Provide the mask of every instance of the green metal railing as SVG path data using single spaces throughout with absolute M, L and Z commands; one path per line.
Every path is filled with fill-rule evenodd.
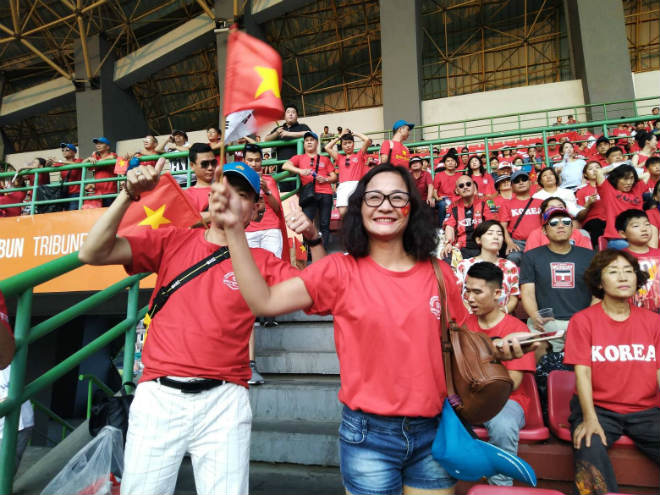
M 107 396 L 111 397 L 115 394 L 109 387 L 94 375 L 86 374 L 82 374 L 77 378 L 81 381 L 87 381 L 88 395 L 87 399 L 87 403 L 86 418 L 89 419 L 91 415 L 92 402 L 93 396 L 93 389 L 95 385 L 107 395 Z
M 642 115 L 651 114 L 651 109 L 656 106 L 660 106 L 660 96 L 642 98 L 609 102 L 560 107 L 516 113 L 503 114 L 487 117 L 434 123 L 415 126 L 410 136 L 415 140 L 449 138 L 476 132 L 480 130 L 485 133 L 503 131 L 526 131 L 531 128 L 546 127 L 552 126 L 554 119 L 561 114 L 562 118 L 571 113 L 576 119 L 587 120 L 591 114 L 602 115 L 604 120 L 617 117 L 623 112 L 633 111 L 634 121 L 640 120 Z M 392 129 L 364 133 L 375 139 L 392 139 Z
M 139 281 L 149 274 L 133 275 L 98 292 L 59 313 L 36 325 L 31 324 L 33 292 L 35 287 L 49 280 L 82 266 L 75 252 L 4 280 L 0 281 L 0 290 L 7 297 L 17 297 L 18 301 L 14 331 L 16 343 L 16 351 L 11 369 L 9 390 L 7 399 L 0 404 L 0 417 L 5 417 L 2 442 L 0 449 L 0 494 L 10 494 L 12 489 L 18 424 L 21 404 L 69 372 L 86 359 L 121 336 L 124 336 L 124 369 L 133 370 L 135 339 L 135 327 L 138 321 L 147 312 L 147 307 L 138 308 Z M 29 383 L 25 383 L 29 344 L 49 334 L 75 318 L 87 313 L 94 307 L 126 291 L 128 289 L 126 316 L 123 320 L 83 347 Z
M 48 416 L 52 420 L 59 424 L 62 428 L 61 436 L 60 441 L 64 439 L 68 432 L 72 432 L 75 428 L 72 424 L 68 422 L 53 411 L 40 402 L 34 399 L 31 400 L 34 407 L 42 412 Z M 46 433 L 46 438 L 50 441 L 52 441 Z
M 116 183 L 125 181 L 125 174 L 109 178 L 95 179 L 88 176 L 88 169 L 93 167 L 106 166 L 114 166 L 116 159 L 100 160 L 94 163 L 87 162 L 58 166 L 38 168 L 21 169 L 20 171 L 0 172 L 0 181 L 12 178 L 17 175 L 21 177 L 28 176 L 32 177 L 31 185 L 23 187 L 13 187 L 2 190 L 3 193 L 27 191 L 31 192 L 30 201 L 0 205 L 0 208 L 30 207 L 30 214 L 35 214 L 37 205 L 67 204 L 77 200 L 77 209 L 82 209 L 84 201 L 117 197 L 117 193 L 97 195 L 86 195 L 85 190 L 86 185 L 104 182 L 112 182 Z M 38 200 L 39 174 L 61 172 L 76 169 L 82 169 L 81 180 L 75 181 L 61 181 L 50 186 L 56 188 L 80 185 L 80 191 L 77 199 L 67 198 L 44 200 Z M 303 148 L 302 139 L 298 139 L 294 141 L 277 141 L 258 143 L 262 148 L 276 148 L 296 144 L 298 154 L 302 153 Z M 188 157 L 188 151 L 182 152 L 178 151 L 160 155 L 140 156 L 139 161 L 154 161 L 161 157 L 170 158 Z M 279 182 L 296 182 L 296 189 L 300 184 L 298 176 L 292 176 L 287 172 L 273 174 L 273 178 Z M 190 187 L 193 172 L 189 167 L 188 170 L 171 173 L 175 176 L 186 175 L 186 180 L 184 187 Z M 284 160 L 269 159 L 263 162 L 264 167 L 283 164 Z M 233 145 L 226 148 L 226 152 L 242 151 L 246 145 Z

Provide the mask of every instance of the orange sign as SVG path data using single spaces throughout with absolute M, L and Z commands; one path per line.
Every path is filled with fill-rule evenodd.
M 93 224 L 105 212 L 104 208 L 4 218 L 0 218 L 0 279 L 4 279 L 62 256 L 79 250 Z M 122 266 L 93 266 L 85 265 L 35 288 L 35 292 L 56 292 L 95 291 L 104 289 L 128 276 Z M 141 281 L 141 288 L 153 288 L 155 283 L 155 274 Z

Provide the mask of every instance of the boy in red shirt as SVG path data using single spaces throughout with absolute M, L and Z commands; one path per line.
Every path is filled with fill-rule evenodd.
M 332 158 L 335 164 L 339 177 L 339 184 L 336 190 L 336 206 L 342 218 L 346 212 L 348 205 L 348 199 L 357 186 L 358 182 L 368 170 L 367 159 L 366 152 L 372 141 L 366 136 L 358 132 L 352 133 L 348 132 L 344 134 L 336 137 L 325 145 L 325 150 Z M 354 139 L 354 135 L 361 139 L 363 144 L 358 152 L 354 153 L 355 144 Z M 343 154 L 338 153 L 335 146 L 340 139 Z
M 410 157 L 410 153 L 407 147 L 403 145 L 403 142 L 408 139 L 410 131 L 414 128 L 414 124 L 401 119 L 394 123 L 393 128 L 393 136 L 391 140 L 385 140 L 382 144 L 379 152 L 381 164 L 389 162 L 394 165 L 408 167 Z
M 615 222 L 616 228 L 620 235 L 628 242 L 628 247 L 624 249 L 638 259 L 641 270 L 649 274 L 649 278 L 645 285 L 636 292 L 633 301 L 636 305 L 660 314 L 660 249 L 651 247 L 652 242 L 657 246 L 658 234 L 657 229 L 651 225 L 645 212 L 637 209 L 630 209 L 624 211 L 617 216 Z
M 515 332 L 529 333 L 529 329 L 520 320 L 503 312 L 498 302 L 502 294 L 503 271 L 491 262 L 480 262 L 471 266 L 467 273 L 464 295 L 472 313 L 465 323 L 470 330 L 483 332 L 491 338 L 503 338 Z M 525 417 L 530 399 L 524 392 L 518 389 L 526 372 L 534 372 L 536 368 L 533 352 L 529 352 L 521 358 L 503 362 L 514 385 L 513 392 L 502 410 L 493 418 L 484 424 L 488 431 L 491 443 L 514 455 L 517 455 L 519 432 L 525 426 Z M 504 475 L 494 475 L 487 480 L 493 485 L 512 486 L 513 479 Z

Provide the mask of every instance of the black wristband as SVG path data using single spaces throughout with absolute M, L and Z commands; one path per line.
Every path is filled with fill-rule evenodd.
M 310 240 L 306 240 L 306 242 L 309 247 L 313 247 L 317 246 L 321 244 L 323 240 L 322 236 L 319 235 L 316 239 Z

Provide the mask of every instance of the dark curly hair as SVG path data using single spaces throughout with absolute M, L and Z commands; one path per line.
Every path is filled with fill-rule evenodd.
M 649 277 L 648 273 L 641 270 L 637 259 L 631 254 L 625 251 L 621 251 L 614 249 L 606 249 L 597 253 L 593 258 L 589 266 L 584 273 L 584 281 L 591 291 L 592 295 L 600 299 L 604 298 L 604 291 L 601 285 L 602 271 L 607 266 L 621 256 L 630 263 L 636 276 L 636 286 L 637 290 L 644 286 Z
M 396 173 L 403 179 L 410 197 L 410 214 L 408 218 L 408 224 L 403 235 L 403 246 L 405 251 L 419 261 L 430 259 L 432 252 L 436 249 L 438 240 L 436 231 L 430 209 L 422 199 L 416 186 L 414 179 L 406 168 L 386 163 L 371 169 L 359 182 L 354 192 L 350 197 L 342 228 L 345 247 L 349 254 L 356 258 L 364 257 L 369 254 L 369 236 L 363 224 L 361 209 L 364 195 L 367 185 L 373 177 L 381 173 Z

